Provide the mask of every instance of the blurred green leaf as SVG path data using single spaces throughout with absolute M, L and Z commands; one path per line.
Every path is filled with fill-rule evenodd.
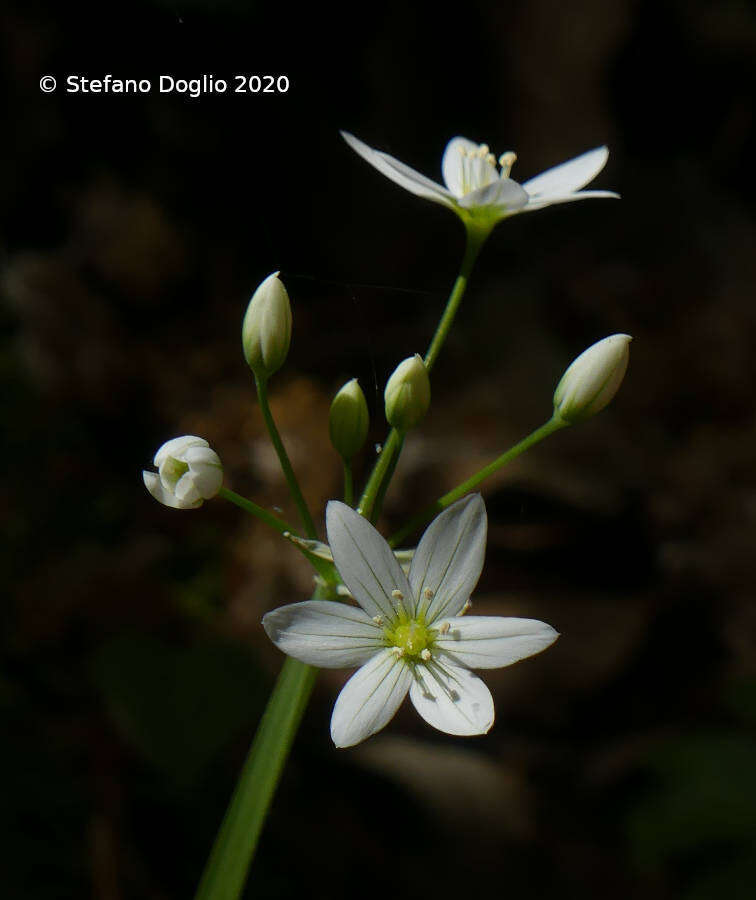
M 245 725 L 254 721 L 259 715 L 268 684 L 248 652 L 231 645 L 217 644 L 178 648 L 155 638 L 142 636 L 121 636 L 100 647 L 92 660 L 93 679 L 121 736 L 154 765 L 164 771 L 179 786 L 186 786 L 194 780 L 204 765 Z

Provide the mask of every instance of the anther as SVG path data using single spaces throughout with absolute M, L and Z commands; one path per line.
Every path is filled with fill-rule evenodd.
M 383 620 L 382 616 L 378 615 L 377 615 L 372 618 L 372 620 L 375 624 L 379 626 L 383 624 Z
M 424 661 L 427 661 L 431 659 L 431 651 L 427 648 L 426 648 L 422 650 L 421 655 L 420 653 L 421 657 Z
M 465 147 L 460 145 L 459 150 L 460 156 L 464 158 L 465 157 L 467 156 L 467 151 Z
M 470 600 L 468 599 L 459 614 L 459 615 L 463 615 L 470 609 L 472 605 Z
M 481 144 L 478 149 L 478 156 L 482 159 L 486 158 L 490 151 L 489 145 L 485 144 Z
M 439 632 L 441 635 L 445 635 L 449 633 L 450 627 L 450 623 L 448 622 L 443 622 L 439 628 Z
M 517 159 L 516 155 L 513 151 L 509 151 L 502 154 L 499 159 L 499 164 L 502 170 L 502 175 L 508 177 L 513 166 Z
M 399 590 L 398 589 L 394 589 L 391 593 L 392 598 L 401 601 L 404 599 L 403 593 Z
M 495 156 L 493 154 L 489 153 L 486 157 L 486 161 L 489 165 L 494 166 L 495 166 L 496 162 Z
M 429 600 L 433 598 L 434 594 L 433 590 L 427 587 L 424 591 L 424 597 Z
M 401 658 L 404 654 L 404 649 L 397 646 L 391 647 L 391 653 L 395 655 L 397 658 Z

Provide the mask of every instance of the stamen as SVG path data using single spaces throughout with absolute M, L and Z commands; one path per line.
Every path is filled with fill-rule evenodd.
M 401 601 L 404 599 L 403 593 L 399 590 L 398 589 L 394 589 L 391 593 L 392 598 Z
M 375 624 L 379 626 L 383 625 L 383 620 L 382 616 L 378 615 L 377 615 L 372 618 L 372 620 Z
M 421 657 L 424 661 L 427 661 L 431 659 L 431 651 L 427 648 L 426 648 L 422 650 L 421 655 L 420 653 Z
M 449 633 L 450 627 L 450 623 L 448 622 L 443 622 L 439 628 L 439 632 L 441 635 L 445 635 Z
M 470 609 L 472 605 L 470 600 L 468 599 L 462 609 L 458 615 L 463 615 Z
M 517 158 L 516 154 L 512 151 L 509 151 L 502 154 L 499 158 L 499 164 L 501 168 L 501 175 L 504 177 L 508 177 L 515 162 L 516 162 Z
M 460 146 L 459 148 L 459 152 L 461 157 L 464 158 L 467 156 L 467 152 L 465 147 L 464 146 Z
M 486 162 L 490 165 L 495 166 L 496 162 L 495 156 L 491 153 L 489 153 L 486 157 Z
M 391 653 L 395 655 L 397 658 L 401 658 L 404 654 L 404 649 L 401 647 L 395 646 L 391 648 Z
M 424 597 L 429 600 L 433 598 L 434 594 L 433 590 L 427 587 L 424 591 Z
M 488 154 L 489 154 L 490 150 L 489 146 L 486 144 L 481 144 L 478 149 L 477 154 L 480 159 L 485 159 Z

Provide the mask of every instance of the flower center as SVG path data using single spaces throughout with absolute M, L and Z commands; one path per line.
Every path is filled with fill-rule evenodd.
M 397 656 L 401 656 L 413 659 L 418 658 L 427 659 L 430 655 L 429 646 L 432 642 L 432 637 L 425 625 L 417 620 L 413 620 L 399 625 L 392 631 L 387 631 L 386 636 Z
M 173 457 L 168 457 L 163 463 L 160 469 L 161 477 L 165 478 L 173 489 L 179 480 L 189 469 L 188 464 Z
M 481 144 L 477 149 L 469 150 L 460 146 L 462 194 L 464 195 L 493 183 L 500 177 L 505 178 L 509 177 L 512 167 L 516 160 L 516 154 L 511 151 L 502 154 L 498 160 L 501 171 L 497 170 L 495 157 L 486 144 Z

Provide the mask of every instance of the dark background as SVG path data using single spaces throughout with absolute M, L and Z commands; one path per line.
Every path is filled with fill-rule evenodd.
M 163 440 L 186 432 L 205 436 L 224 460 L 229 487 L 294 517 L 258 412 L 238 339 L 247 297 L 266 274 L 279 268 L 293 300 L 294 332 L 289 362 L 271 384 L 274 412 L 318 522 L 326 499 L 339 493 L 340 470 L 327 441 L 327 404 L 343 380 L 359 375 L 373 412 L 372 442 L 382 439 L 381 386 L 398 360 L 425 348 L 460 259 L 463 232 L 453 215 L 394 186 L 350 152 L 337 135 L 342 127 L 437 179 L 443 146 L 456 133 L 517 153 L 519 181 L 603 142 L 612 153 L 595 186 L 619 190 L 622 201 L 588 201 L 512 218 L 498 227 L 486 247 L 435 375 L 432 412 L 409 440 L 385 507 L 386 531 L 547 419 L 554 384 L 569 361 L 593 341 L 620 330 L 634 335 L 628 379 L 607 411 L 533 449 L 486 486 L 491 538 L 475 611 L 543 618 L 564 635 L 543 656 L 485 675 L 495 697 L 498 720 L 488 738 L 464 741 L 431 731 L 407 704 L 384 732 L 354 751 L 335 751 L 327 734 L 331 706 L 346 672 L 321 674 L 252 870 L 249 897 L 352 897 L 373 888 L 402 897 L 484 892 L 547 898 L 745 898 L 756 885 L 756 712 L 754 583 L 756 515 L 754 125 L 756 10 L 747 2 L 593 0 L 461 5 L 455 15 L 429 3 L 297 9 L 283 4 L 166 2 L 91 8 L 7 2 L 1 14 L 2 419 L 3 614 L 0 746 L 3 896 L 17 898 L 181 898 L 191 896 L 281 658 L 258 625 L 265 610 L 307 597 L 311 575 L 295 551 L 222 500 L 183 514 L 156 505 L 139 475 Z M 292 82 L 287 95 L 44 95 L 37 85 L 42 74 L 122 77 L 283 72 Z

